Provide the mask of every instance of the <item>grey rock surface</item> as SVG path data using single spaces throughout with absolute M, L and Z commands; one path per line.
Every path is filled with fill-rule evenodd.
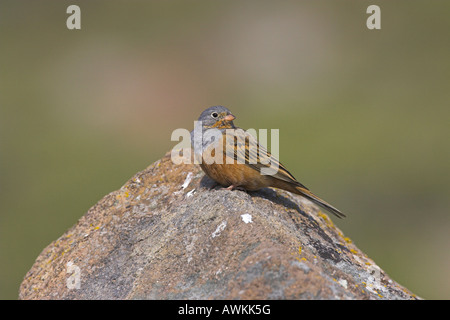
M 69 230 L 43 250 L 21 284 L 19 299 L 418 299 L 415 295 L 394 281 L 368 257 L 355 246 L 333 223 L 328 216 L 307 200 L 282 190 L 268 189 L 250 193 L 214 188 L 214 183 L 206 177 L 197 165 L 174 165 L 167 155 L 130 179 L 122 188 L 107 195 L 95 205 Z

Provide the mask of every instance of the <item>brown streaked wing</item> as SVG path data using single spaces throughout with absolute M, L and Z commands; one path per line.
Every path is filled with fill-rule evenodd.
M 234 135 L 227 132 L 225 145 L 228 147 L 226 152 L 228 156 L 234 159 L 238 163 L 244 163 L 254 169 L 261 173 L 261 168 L 269 168 L 271 164 L 278 167 L 277 172 L 271 177 L 285 181 L 309 190 L 309 189 L 297 181 L 293 175 L 263 146 L 250 134 L 237 127 Z M 261 162 L 260 154 L 263 158 L 268 157 L 267 161 Z M 239 129 L 243 131 L 239 133 Z

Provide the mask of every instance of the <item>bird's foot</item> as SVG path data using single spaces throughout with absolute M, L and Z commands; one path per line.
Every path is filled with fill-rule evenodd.
M 229 185 L 231 186 L 224 188 L 224 189 L 232 191 L 233 190 L 234 190 L 246 191 L 246 189 L 242 187 L 233 185 Z

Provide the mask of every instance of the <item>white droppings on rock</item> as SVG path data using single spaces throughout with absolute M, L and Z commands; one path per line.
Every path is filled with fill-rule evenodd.
M 241 215 L 241 217 L 244 222 L 244 223 L 248 224 L 246 223 L 252 223 L 252 216 L 249 214 L 245 214 Z
M 195 188 L 193 189 L 186 194 L 186 198 L 192 197 L 195 192 Z
M 191 181 L 193 177 L 193 173 L 191 172 L 190 171 L 187 175 L 187 176 L 182 186 L 182 188 L 183 190 L 187 188 Z
M 347 280 L 343 279 L 339 279 L 338 282 L 338 283 L 346 289 L 347 289 L 348 285 Z
M 221 223 L 220 223 L 216 229 L 212 234 L 212 238 L 214 238 L 220 235 L 220 233 L 224 230 L 227 225 L 227 221 L 226 220 Z

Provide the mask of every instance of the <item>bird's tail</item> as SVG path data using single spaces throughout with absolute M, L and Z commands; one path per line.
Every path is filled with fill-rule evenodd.
M 295 193 L 296 193 L 303 196 L 309 200 L 322 207 L 335 215 L 340 218 L 342 218 L 347 217 L 341 211 L 337 209 L 318 197 L 308 190 L 304 188 L 299 186 L 295 186 Z

